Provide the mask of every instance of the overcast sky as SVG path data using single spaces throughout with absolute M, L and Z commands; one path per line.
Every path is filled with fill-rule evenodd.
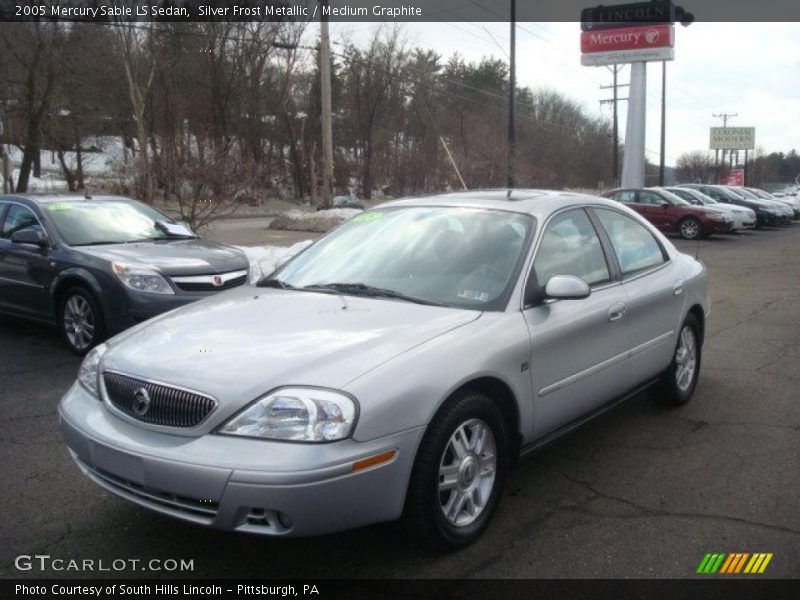
M 800 149 L 800 28 L 797 23 L 696 23 L 688 27 L 676 26 L 675 60 L 667 64 L 667 119 L 666 162 L 670 166 L 682 152 L 708 149 L 709 127 L 722 124 L 711 116 L 715 113 L 739 113 L 728 121 L 729 126 L 755 126 L 756 146 L 766 152 Z M 611 84 L 612 76 L 607 67 L 584 67 L 580 65 L 580 23 L 519 23 L 517 33 L 517 76 L 519 85 L 536 88 L 551 87 L 581 103 L 592 114 L 611 114 L 611 105 L 600 106 L 599 100 L 610 97 L 611 90 L 601 90 L 598 86 Z M 401 25 L 410 44 L 436 50 L 447 58 L 456 52 L 472 61 L 491 55 L 508 60 L 509 23 L 440 23 L 408 23 Z M 647 140 L 648 158 L 657 164 L 660 141 L 661 63 L 649 63 L 648 68 L 647 99 Z M 378 25 L 364 23 L 331 25 L 333 40 L 349 36 L 363 42 Z M 620 104 L 620 136 L 624 140 L 626 102 Z M 620 83 L 627 83 L 630 70 L 626 67 L 620 75 Z M 627 88 L 621 88 L 621 96 L 627 96 Z M 317 25 L 312 25 L 311 33 L 316 34 Z

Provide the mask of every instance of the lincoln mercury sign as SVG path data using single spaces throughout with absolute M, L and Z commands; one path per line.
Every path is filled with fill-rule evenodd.
M 585 31 L 581 32 L 581 64 L 587 66 L 593 66 L 644 61 L 661 61 L 674 59 L 674 26 L 670 24 L 659 24 L 621 27 L 616 29 L 605 29 Z
M 755 148 L 755 127 L 712 127 L 710 131 L 710 149 L 715 150 L 751 150 Z

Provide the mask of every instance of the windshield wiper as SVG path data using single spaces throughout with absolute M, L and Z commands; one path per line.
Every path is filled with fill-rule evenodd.
M 425 305 L 440 306 L 445 306 L 438 302 L 410 296 L 394 290 L 372 286 L 362 283 L 328 283 L 326 284 L 317 284 L 304 286 L 302 289 L 312 291 L 330 291 L 345 294 L 356 295 L 370 297 L 378 297 L 396 299 Z
M 87 246 L 108 245 L 112 245 L 123 244 L 127 242 L 121 241 L 99 240 L 101 241 L 95 241 L 78 244 L 72 244 L 72 246 Z
M 280 280 L 275 278 L 268 278 L 260 280 L 256 283 L 256 287 L 272 288 L 285 289 L 297 289 L 291 285 Z

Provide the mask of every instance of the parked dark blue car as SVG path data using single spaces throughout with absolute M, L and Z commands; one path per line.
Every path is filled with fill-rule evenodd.
M 105 338 L 160 313 L 226 289 L 245 284 L 248 278 L 248 261 L 243 252 L 232 247 L 200 239 L 186 227 L 147 205 L 129 198 L 110 196 L 94 197 L 74 195 L 0 195 L 0 312 L 56 324 L 70 348 L 81 355 Z

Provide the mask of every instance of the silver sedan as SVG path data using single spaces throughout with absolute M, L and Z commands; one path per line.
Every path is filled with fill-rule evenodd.
M 394 201 L 362 213 L 319 240 L 253 288 L 238 288 L 147 321 L 97 347 L 85 358 L 77 380 L 60 402 L 60 422 L 70 453 L 85 476 L 117 496 L 172 517 L 217 528 L 276 536 L 314 535 L 403 518 L 410 531 L 441 547 L 459 547 L 474 541 L 489 524 L 514 460 L 648 386 L 660 402 L 679 406 L 690 400 L 698 379 L 705 322 L 709 312 L 706 270 L 700 262 L 680 252 L 645 220 L 619 203 L 591 196 L 533 190 L 464 193 Z

